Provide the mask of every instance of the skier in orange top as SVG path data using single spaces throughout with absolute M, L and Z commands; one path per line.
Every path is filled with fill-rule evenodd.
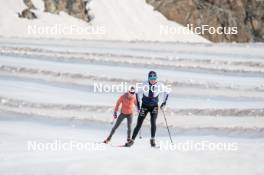
M 139 109 L 139 104 L 137 104 L 137 100 L 135 94 L 135 88 L 133 87 L 131 87 L 129 91 L 121 96 L 119 98 L 117 102 L 115 107 L 113 116 L 115 120 L 117 118 L 117 120 L 109 135 L 105 141 L 103 142 L 107 144 L 111 139 L 116 130 L 124 119 L 126 118 L 127 120 L 127 141 L 129 141 L 131 137 L 131 130 L 132 120 L 134 107 L 136 104 Z M 120 115 L 117 117 L 117 113 L 121 104 L 122 104 L 121 111 Z

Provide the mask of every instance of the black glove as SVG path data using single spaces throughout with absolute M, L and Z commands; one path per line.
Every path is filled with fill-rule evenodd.
M 160 107 L 162 109 L 166 106 L 166 102 L 163 102 Z
M 114 112 L 113 117 L 115 120 L 117 117 L 117 112 Z

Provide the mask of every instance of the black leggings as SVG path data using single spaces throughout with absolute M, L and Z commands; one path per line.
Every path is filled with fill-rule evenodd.
M 151 138 L 155 138 L 156 128 L 156 121 L 158 114 L 158 106 L 150 106 L 142 105 L 137 121 L 137 124 L 133 132 L 132 139 L 134 140 L 136 137 L 141 127 L 146 116 L 148 112 L 150 112 L 150 116 L 152 117 L 150 117 L 151 127 Z
M 132 120 L 132 116 L 133 118 L 132 114 L 125 114 L 121 113 L 118 117 L 114 126 L 112 129 L 108 138 L 111 139 L 111 138 L 114 134 L 116 130 L 125 118 L 127 119 L 127 139 L 130 139 L 131 135 L 131 130 Z

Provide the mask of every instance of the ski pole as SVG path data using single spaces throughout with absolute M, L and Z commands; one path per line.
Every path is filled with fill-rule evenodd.
M 171 135 L 168 125 L 167 121 L 164 110 L 163 108 L 162 111 L 166 125 L 170 139 L 172 145 L 173 144 L 172 137 L 171 139 Z
M 142 139 L 141 128 L 139 131 L 139 138 Z

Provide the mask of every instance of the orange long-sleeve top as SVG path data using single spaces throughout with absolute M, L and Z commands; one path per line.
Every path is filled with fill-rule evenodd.
M 131 96 L 130 97 L 128 93 L 126 93 L 119 97 L 119 98 L 116 104 L 114 112 L 117 112 L 118 111 L 121 104 L 122 104 L 121 111 L 121 113 L 126 114 L 132 114 L 133 112 L 134 106 L 136 105 L 137 101 L 135 95 Z

